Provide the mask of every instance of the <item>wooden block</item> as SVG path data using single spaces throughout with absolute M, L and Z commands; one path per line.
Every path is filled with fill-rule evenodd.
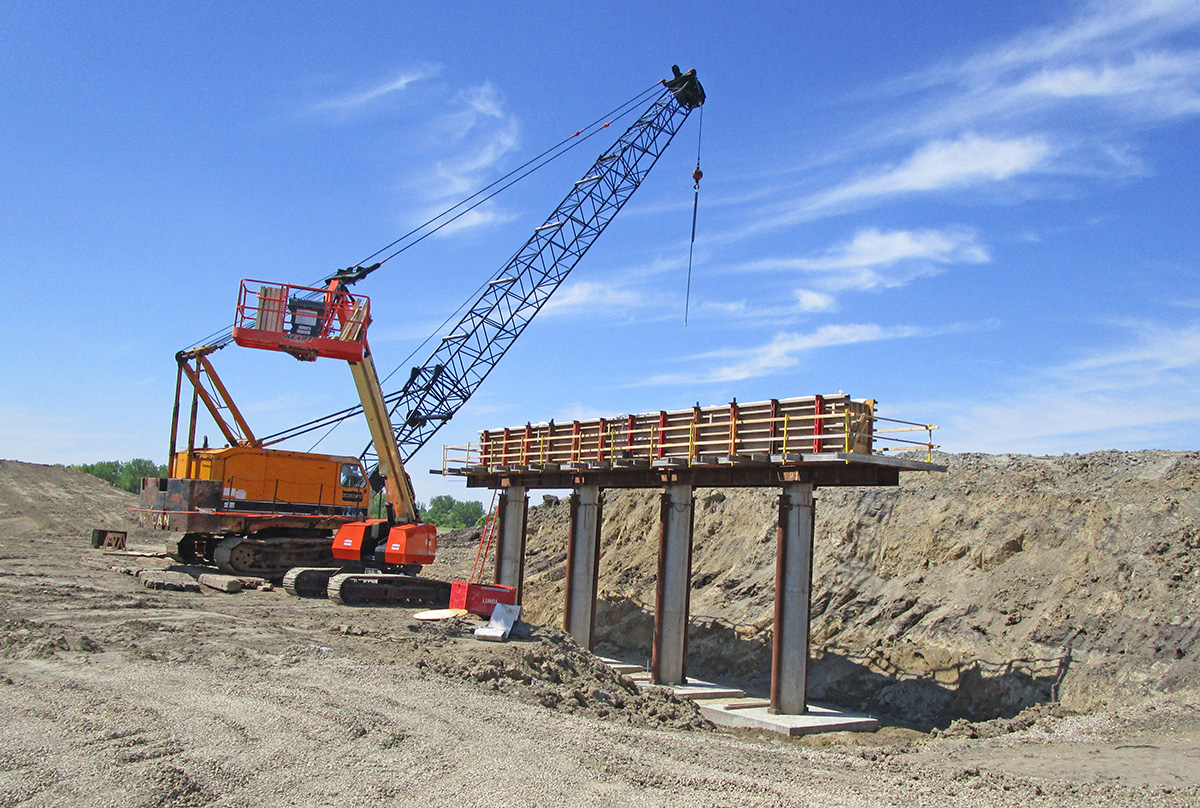
M 218 591 L 231 594 L 239 592 L 243 589 L 243 584 L 241 580 L 232 576 L 206 573 L 199 575 L 198 582 L 203 585 L 209 587 Z

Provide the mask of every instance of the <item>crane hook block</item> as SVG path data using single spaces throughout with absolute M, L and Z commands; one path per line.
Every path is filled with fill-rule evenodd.
M 661 82 L 667 89 L 671 90 L 677 102 L 682 106 L 691 109 L 703 105 L 705 101 L 705 92 L 697 77 L 694 69 L 689 70 L 685 73 L 681 73 L 678 65 L 672 65 L 673 76 L 671 79 L 666 79 Z

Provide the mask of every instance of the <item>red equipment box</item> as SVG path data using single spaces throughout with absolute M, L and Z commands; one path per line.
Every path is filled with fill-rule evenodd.
M 490 618 L 496 604 L 516 605 L 516 588 L 511 586 L 475 583 L 455 579 L 451 584 L 449 608 L 465 609 L 477 615 Z

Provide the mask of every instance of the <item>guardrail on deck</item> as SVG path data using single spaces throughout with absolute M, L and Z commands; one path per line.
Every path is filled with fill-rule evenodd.
M 473 470 L 487 471 L 505 468 L 548 466 L 610 467 L 631 464 L 678 464 L 697 465 L 744 460 L 793 463 L 801 455 L 839 453 L 864 455 L 917 450 L 933 453 L 932 425 L 876 416 L 874 400 L 855 400 L 844 394 L 833 396 L 813 396 L 740 404 L 736 400 L 728 405 L 565 422 L 549 422 L 480 432 L 480 442 L 443 448 L 443 473 Z M 925 431 L 925 442 L 898 436 Z

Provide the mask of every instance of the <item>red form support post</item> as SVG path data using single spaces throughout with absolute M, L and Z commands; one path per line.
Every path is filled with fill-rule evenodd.
M 817 394 L 814 398 L 814 409 L 815 415 L 813 423 L 813 453 L 821 453 L 823 450 L 823 438 L 822 440 L 824 421 L 824 401 L 823 396 Z

